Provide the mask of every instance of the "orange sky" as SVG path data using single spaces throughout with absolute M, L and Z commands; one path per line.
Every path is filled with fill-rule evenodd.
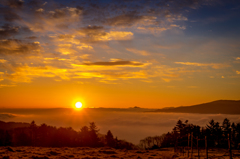
M 239 100 L 240 88 L 240 62 L 239 15 L 236 6 L 240 6 L 237 2 L 227 2 L 223 1 L 223 5 L 202 1 L 198 3 L 191 3 L 187 1 L 182 4 L 178 1 L 171 3 L 164 1 L 160 4 L 155 1 L 114 1 L 103 0 L 90 3 L 58 1 L 30 3 L 26 1 L 0 1 L 0 7 L 5 9 L 0 14 L 0 107 L 10 108 L 31 107 L 73 107 L 76 101 L 81 101 L 84 107 L 117 107 L 124 108 L 137 106 L 148 108 L 160 108 L 165 107 L 197 104 L 222 99 Z
M 159 108 L 169 106 L 192 105 L 219 99 L 238 99 L 238 90 L 229 95 L 223 93 L 233 90 L 233 89 L 219 87 L 218 84 L 214 84 L 215 80 L 210 84 L 212 89 L 197 87 L 191 87 L 187 84 L 183 85 L 184 81 L 177 82 L 178 86 L 170 85 L 170 83 L 160 82 L 158 84 L 154 83 L 147 83 L 135 80 L 122 81 L 123 83 L 111 85 L 91 82 L 87 84 L 78 84 L 72 81 L 62 82 L 56 82 L 49 79 L 38 79 L 32 84 L 26 83 L 11 87 L 7 87 L 1 88 L 1 107 L 39 107 L 37 108 L 46 107 L 73 107 L 77 101 L 81 101 L 84 107 L 113 107 L 124 108 L 136 106 L 148 108 Z

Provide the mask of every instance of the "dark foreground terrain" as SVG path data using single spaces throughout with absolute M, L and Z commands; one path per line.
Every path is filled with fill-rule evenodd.
M 136 159 L 169 159 L 176 158 L 187 159 L 187 154 L 183 155 L 182 153 L 178 152 L 174 153 L 173 148 L 169 148 L 153 150 L 135 150 L 117 149 L 105 147 L 97 148 L 80 147 L 74 148 L 65 147 L 61 148 L 38 147 L 0 147 L 0 158 L 11 159 L 16 159 L 20 158 L 25 159 L 29 158 L 38 159 L 65 159 L 69 158 L 74 159 L 72 158 L 87 159 L 107 159 L 111 158 L 120 159 L 129 159 L 127 158 Z M 209 158 L 220 159 L 227 159 L 229 158 L 227 150 L 209 150 Z M 233 158 L 240 158 L 239 153 L 240 155 L 240 150 L 234 150 L 233 154 Z M 204 150 L 200 152 L 200 158 L 203 159 L 205 158 Z M 194 150 L 193 158 L 197 158 L 197 154 Z
M 120 158 L 124 159 L 126 158 L 137 159 L 135 158 L 150 159 L 156 159 L 163 158 L 163 154 L 167 152 L 169 156 L 174 154 L 172 149 L 167 149 L 163 152 L 158 150 L 132 150 L 120 149 L 116 149 L 105 147 L 97 148 L 81 147 L 73 148 L 65 147 L 61 148 L 31 147 L 1 147 L 0 152 L 0 158 L 4 158 L 15 159 L 19 158 L 50 159 L 56 159 L 60 158 L 63 159 L 70 158 L 91 159 L 101 159 L 116 158 L 114 159 Z

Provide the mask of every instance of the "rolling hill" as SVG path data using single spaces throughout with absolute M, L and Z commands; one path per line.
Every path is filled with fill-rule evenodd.
M 158 109 L 154 112 L 165 112 L 184 113 L 191 113 L 210 114 L 240 114 L 240 100 L 218 100 L 212 102 L 206 103 L 190 106 L 183 106 L 172 108 L 174 107 L 168 108 Z

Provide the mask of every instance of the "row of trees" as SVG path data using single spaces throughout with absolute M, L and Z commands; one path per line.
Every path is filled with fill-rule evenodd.
M 211 147 L 226 148 L 228 145 L 227 140 L 229 136 L 231 140 L 231 146 L 234 148 L 239 148 L 240 138 L 240 123 L 232 123 L 228 120 L 230 119 L 225 118 L 222 123 L 216 122 L 212 119 L 205 127 L 200 127 L 200 126 L 188 123 L 188 119 L 184 122 L 180 120 L 179 119 L 176 125 L 171 132 L 166 133 L 161 136 L 149 137 L 144 138 L 146 139 L 140 140 L 139 146 L 144 149 L 150 149 L 162 147 L 172 147 L 176 146 L 176 144 L 179 146 L 187 146 L 188 144 L 188 134 L 193 133 L 193 136 L 198 137 L 199 140 L 200 138 L 199 144 L 200 146 L 204 146 L 204 139 L 206 135 L 208 139 L 208 146 Z
M 95 147 L 108 146 L 116 148 L 120 148 L 133 149 L 134 145 L 130 143 L 123 140 L 118 140 L 117 137 L 115 139 L 110 130 L 104 135 L 99 134 L 99 130 L 93 121 L 87 126 L 83 126 L 80 131 L 76 131 L 70 127 L 68 128 L 64 128 L 62 127 L 58 128 L 44 124 L 37 126 L 34 121 L 27 127 L 20 127 L 8 130 L 0 129 L 0 146 L 30 146 L 53 147 L 76 147 L 80 146 L 91 147 Z
M 139 147 L 145 149 L 155 149 L 161 147 L 162 144 L 165 136 L 165 134 L 164 134 L 160 136 L 152 136 L 154 137 L 149 136 L 141 140 L 140 141 Z

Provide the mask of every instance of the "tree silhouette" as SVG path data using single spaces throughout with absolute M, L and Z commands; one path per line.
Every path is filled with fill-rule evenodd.
M 99 138 L 97 134 L 99 130 L 97 128 L 94 122 L 91 122 L 90 125 L 89 129 L 91 130 L 89 132 L 90 136 L 91 146 L 95 147 L 99 145 Z
M 230 119 L 225 118 L 222 124 L 222 127 L 224 132 L 224 136 L 227 137 L 227 136 L 231 131 L 231 124 L 229 120 Z
M 29 126 L 31 133 L 30 131 L 31 141 L 31 145 L 36 146 L 37 132 L 37 125 L 36 125 L 34 120 L 33 120 L 30 125 L 30 128 Z
M 207 131 L 206 129 L 207 136 L 211 138 L 212 139 L 214 140 L 210 140 L 212 141 L 207 143 L 211 146 L 215 146 L 215 140 L 217 140 L 217 144 L 219 145 L 219 139 L 221 138 L 222 132 L 218 122 L 215 122 L 213 119 L 209 121 L 209 125 L 206 126 Z
M 100 139 L 99 136 L 99 130 L 94 122 L 89 123 L 89 127 L 85 126 L 82 127 L 79 132 L 75 131 L 70 127 L 66 128 L 62 127 L 58 128 L 51 126 L 46 125 L 45 123 L 38 126 L 32 120 L 31 124 L 27 124 L 29 127 L 23 127 L 11 128 L 12 126 L 17 124 L 13 122 L 9 123 L 1 122 L 4 126 L 3 128 L 9 127 L 11 129 L 9 130 L 0 129 L 0 146 L 24 146 L 57 147 L 69 147 L 86 146 L 90 147 L 105 146 L 110 146 L 116 148 L 120 148 L 133 149 L 134 145 L 128 142 L 122 140 L 114 139 L 112 134 L 110 130 L 108 131 L 107 135 Z
M 109 129 L 106 136 L 105 136 L 107 144 L 109 147 L 115 147 L 115 141 L 112 133 Z
M 155 142 L 162 147 L 174 147 L 177 141 L 180 141 L 177 146 L 187 146 L 188 144 L 188 134 L 192 132 L 195 137 L 198 136 L 199 140 L 199 146 L 203 146 L 205 145 L 204 140 L 205 136 L 208 136 L 208 145 L 209 147 L 213 147 L 226 148 L 228 145 L 228 140 L 227 138 L 229 133 L 232 138 L 232 143 L 236 149 L 237 148 L 239 147 L 240 139 L 240 123 L 234 124 L 236 123 L 230 123 L 229 119 L 225 118 L 223 121 L 221 127 L 219 123 L 220 122 L 215 122 L 212 118 L 206 126 L 201 128 L 200 126 L 192 124 L 189 124 L 187 119 L 184 123 L 180 120 L 177 121 L 176 126 L 171 130 L 173 131 L 166 133 L 160 142 L 160 145 L 154 137 L 147 137 L 141 140 L 140 141 L 140 147 L 144 148 L 145 149 L 150 149 L 151 145 L 155 145 Z
M 88 141 L 90 140 L 89 131 L 88 127 L 87 126 L 83 126 L 81 129 L 80 134 L 79 132 L 80 136 L 80 144 L 83 146 L 90 146 Z

